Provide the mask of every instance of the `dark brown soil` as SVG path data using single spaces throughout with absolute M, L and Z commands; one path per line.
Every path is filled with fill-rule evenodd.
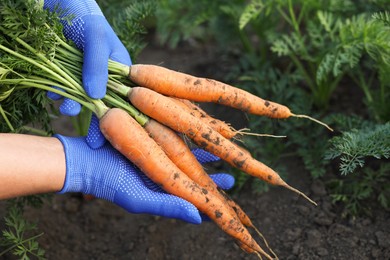
M 180 221 L 147 215 L 130 214 L 118 207 L 105 201 L 99 200 L 85 201 L 77 194 L 53 195 L 52 202 L 47 202 L 42 209 L 27 209 L 25 216 L 30 221 L 38 223 L 39 230 L 46 233 L 38 240 L 45 250 L 48 259 L 145 259 L 157 260 L 168 259 L 180 260 L 199 259 L 257 259 L 256 256 L 245 254 L 221 231 L 212 222 L 206 222 L 200 225 L 192 225 Z M 332 204 L 328 193 L 322 180 L 313 181 L 304 169 L 300 158 L 285 162 L 289 170 L 289 183 L 307 194 L 319 204 L 315 207 L 290 191 L 280 188 L 272 188 L 269 192 L 256 196 L 248 189 L 232 196 L 240 204 L 263 234 L 280 259 L 346 259 L 361 260 L 376 259 L 381 260 L 390 259 L 390 214 L 380 209 L 373 209 L 371 217 L 343 218 L 341 207 Z M 200 50 L 195 46 L 182 46 L 175 51 L 165 48 L 151 45 L 142 53 L 137 62 L 142 63 L 162 64 L 167 67 L 197 75 L 210 76 L 222 69 L 215 65 L 218 59 L 211 50 L 204 48 Z M 244 114 L 214 106 L 208 106 L 204 109 L 231 123 L 237 128 L 245 126 Z M 71 134 L 67 122 L 59 121 L 57 125 L 58 132 Z M 4 215 L 4 202 L 0 202 L 0 216 Z

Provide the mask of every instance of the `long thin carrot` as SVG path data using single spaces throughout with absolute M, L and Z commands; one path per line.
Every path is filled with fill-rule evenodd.
M 144 126 L 145 129 L 149 134 L 162 148 L 167 155 L 176 165 L 180 169 L 191 179 L 201 186 L 209 190 L 209 192 L 213 192 L 216 196 L 227 203 L 234 211 L 244 225 L 251 227 L 257 230 L 249 218 L 239 205 L 232 200 L 223 190 L 219 189 L 215 183 L 206 172 L 203 167 L 198 161 L 187 145 L 185 143 L 172 129 L 152 119 L 150 119 Z
M 272 118 L 276 118 L 283 119 L 291 117 L 307 118 L 324 126 L 333 131 L 329 126 L 322 122 L 306 115 L 299 115 L 292 113 L 290 109 L 286 106 L 270 101 L 261 98 L 248 92 L 233 86 L 212 79 L 196 77 L 191 75 L 171 70 L 160 66 L 140 64 L 130 65 L 128 78 L 138 85 L 152 89 L 157 92 L 165 95 L 177 97 L 199 102 L 212 102 L 236 108 L 252 114 L 266 116 Z
M 197 184 L 191 180 L 169 159 L 161 148 L 148 134 L 139 123 L 134 120 L 127 112 L 117 108 L 112 108 L 106 112 L 100 120 L 100 129 L 107 139 L 114 147 L 131 161 L 153 181 L 159 185 L 165 190 L 170 193 L 180 197 L 192 203 L 201 211 L 211 218 L 219 227 L 238 241 L 267 257 L 268 259 L 272 259 L 254 240 L 246 229 L 236 217 L 231 215 L 224 209 L 224 204 L 211 194 L 209 194 Z
M 141 87 L 134 87 L 129 93 L 129 101 L 143 113 L 175 130 L 184 134 L 200 147 L 214 154 L 227 162 L 231 165 L 253 176 L 261 179 L 271 184 L 285 187 L 303 196 L 312 203 L 317 204 L 309 198 L 303 193 L 287 184 L 276 172 L 264 164 L 252 157 L 249 153 L 245 152 L 238 148 L 239 146 L 233 143 L 195 117 L 187 113 L 183 113 L 178 105 L 170 99 L 152 90 Z
M 276 136 L 276 135 L 256 133 L 248 132 L 249 130 L 248 128 L 244 128 L 239 130 L 234 129 L 231 125 L 223 121 L 213 117 L 197 105 L 190 101 L 186 99 L 181 99 L 177 98 L 175 99 L 179 101 L 178 104 L 182 103 L 185 104 L 189 111 L 193 116 L 197 117 L 211 126 L 215 130 L 223 136 L 228 139 L 232 139 L 238 135 L 250 135 L 262 137 L 266 137 L 283 138 L 287 136 Z M 239 138 L 234 138 L 237 139 Z
M 170 160 L 174 162 L 178 168 L 182 170 L 186 175 L 199 184 L 208 187 L 212 190 L 216 189 L 215 183 L 213 181 L 205 172 L 203 166 L 199 163 L 194 155 L 188 146 L 180 136 L 176 132 L 164 125 L 150 118 L 144 126 L 144 128 L 151 138 L 157 142 L 161 147 L 170 159 Z
M 203 121 L 208 124 L 226 138 L 230 139 L 236 136 L 236 135 L 240 132 L 235 129 L 229 124 L 223 121 L 218 119 L 211 116 L 198 106 L 196 105 L 192 102 L 186 99 L 181 99 L 177 98 L 174 100 L 177 100 L 178 104 L 184 104 L 183 109 L 188 110 L 189 113 Z

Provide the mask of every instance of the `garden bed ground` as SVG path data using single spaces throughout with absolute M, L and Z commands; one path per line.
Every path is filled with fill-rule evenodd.
M 48 259 L 149 259 L 153 260 L 172 259 L 176 260 L 203 259 L 258 259 L 244 253 L 221 231 L 211 221 L 198 225 L 192 225 L 179 221 L 146 215 L 129 214 L 117 206 L 101 200 L 84 201 L 77 193 L 65 195 L 54 195 L 51 202 L 47 202 L 41 209 L 27 209 L 25 215 L 28 220 L 38 223 L 39 230 L 45 233 L 39 240 L 46 253 Z M 331 204 L 329 195 L 322 180 L 313 181 L 304 169 L 300 159 L 285 161 L 290 172 L 289 183 L 307 194 L 320 204 L 316 208 L 291 192 L 282 188 L 273 188 L 267 193 L 255 195 L 248 189 L 234 195 L 235 200 L 245 209 L 257 227 L 261 230 L 271 246 L 281 259 L 352 259 L 356 260 L 375 259 L 390 259 L 390 214 L 380 209 L 373 209 L 372 218 L 360 217 L 351 219 L 341 218 L 342 212 L 340 207 Z M 218 58 L 208 49 L 191 46 L 182 46 L 174 51 L 159 46 L 149 45 L 140 56 L 138 62 L 161 64 L 167 67 L 197 75 L 218 77 L 224 68 L 216 66 Z M 243 114 L 208 105 L 207 110 L 240 128 L 245 120 Z M 67 122 L 59 121 L 56 126 L 60 133 L 72 133 Z M 0 216 L 5 215 L 4 202 L 0 202 Z

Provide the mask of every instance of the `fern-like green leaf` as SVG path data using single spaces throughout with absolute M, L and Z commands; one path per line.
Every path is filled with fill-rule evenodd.
M 382 12 L 377 12 L 372 15 L 372 18 L 383 22 L 385 25 L 390 26 L 390 12 L 386 11 Z
M 336 19 L 333 14 L 334 13 L 323 11 L 318 11 L 317 14 L 317 18 L 318 18 L 320 23 L 327 33 L 331 33 L 334 29 L 333 27 L 335 23 Z
M 282 39 L 278 39 L 274 41 L 271 47 L 271 50 L 279 56 L 284 56 L 288 55 L 291 51 L 286 41 Z
M 340 172 L 344 175 L 354 172 L 356 168 L 365 166 L 365 159 L 368 157 L 372 157 L 378 159 L 386 158 L 387 160 L 390 156 L 390 123 L 382 125 L 378 125 L 374 128 L 370 128 L 359 130 L 352 130 L 349 132 L 344 132 L 341 136 L 330 139 L 331 147 L 326 156 L 326 159 L 334 159 L 340 156 Z
M 246 25 L 247 25 L 249 21 L 256 18 L 263 10 L 265 6 L 265 5 L 263 2 L 263 0 L 251 0 L 251 1 L 245 8 L 239 19 L 239 27 L 241 31 Z

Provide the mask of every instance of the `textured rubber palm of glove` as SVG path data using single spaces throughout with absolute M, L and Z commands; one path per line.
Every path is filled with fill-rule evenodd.
M 73 17 L 70 24 L 64 20 L 64 34 L 66 38 L 72 40 L 79 49 L 83 51 L 84 58 L 82 72 L 82 80 L 84 89 L 89 96 L 96 99 L 100 99 L 105 96 L 108 77 L 108 60 L 111 59 L 127 65 L 131 65 L 131 60 L 130 55 L 105 18 L 97 3 L 93 0 L 46 0 L 44 3 L 44 8 L 54 11 L 58 8 L 62 11 L 61 17 Z M 60 112 L 65 115 L 73 116 L 79 114 L 81 107 L 79 104 L 72 100 L 65 98 L 63 104 L 60 108 Z M 94 137 L 89 138 L 88 143 L 92 148 L 97 148 L 103 145 L 105 140 L 102 134 L 96 134 L 100 128 L 93 128 L 88 133 L 95 133 Z M 90 143 L 90 140 L 95 140 L 97 143 Z
M 165 192 L 158 186 L 149 179 L 118 152 L 107 143 L 98 149 L 91 149 L 87 144 L 84 137 L 66 137 L 59 135 L 55 135 L 63 143 L 66 160 L 66 176 L 64 185 L 60 193 L 75 192 L 79 192 L 93 195 L 98 198 L 104 199 L 112 202 L 132 213 L 144 213 L 179 219 L 188 222 L 196 224 L 201 223 L 202 219 L 201 215 L 194 205 L 180 198 Z M 230 189 L 234 184 L 234 179 L 231 175 L 220 173 L 211 176 L 216 179 L 217 185 L 221 184 L 221 188 Z M 207 159 L 208 153 L 203 151 L 204 155 L 201 156 Z M 215 159 L 211 154 L 209 158 Z M 197 151 L 198 155 L 203 153 Z

